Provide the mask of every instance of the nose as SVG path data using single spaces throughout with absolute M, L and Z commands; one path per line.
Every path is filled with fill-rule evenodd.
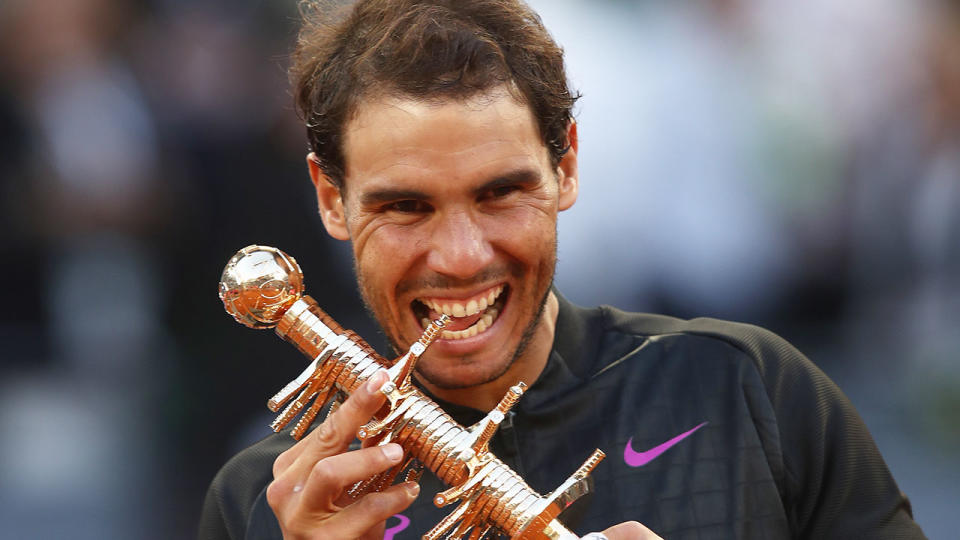
M 427 264 L 430 269 L 437 273 L 466 280 L 476 275 L 493 261 L 493 249 L 488 240 L 486 231 L 473 215 L 468 211 L 450 212 L 437 222 L 430 239 L 430 248 L 427 258 Z

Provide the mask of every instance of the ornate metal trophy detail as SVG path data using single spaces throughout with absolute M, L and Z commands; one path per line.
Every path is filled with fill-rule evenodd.
M 431 323 L 409 350 L 394 362 L 388 362 L 352 331 L 342 329 L 308 296 L 303 296 L 303 275 L 295 259 L 275 248 L 251 245 L 238 252 L 227 262 L 220 284 L 220 297 L 227 311 L 239 322 L 254 329 L 276 327 L 276 332 L 313 360 L 302 373 L 268 401 L 269 410 L 280 413 L 271 427 L 278 432 L 304 411 L 291 433 L 296 440 L 302 437 L 326 403 L 334 398 L 333 408 L 378 370 L 387 368 L 389 379 L 382 389 L 388 402 L 377 416 L 358 431 L 357 438 L 377 444 L 398 443 L 406 450 L 400 465 L 353 486 L 350 494 L 356 497 L 388 487 L 406 469 L 406 479 L 417 479 L 425 466 L 451 487 L 432 499 L 438 507 L 460 502 L 455 510 L 423 536 L 427 539 L 450 538 L 480 539 L 505 534 L 514 539 L 577 538 L 556 517 L 590 488 L 589 472 L 605 457 L 599 449 L 557 489 L 544 497 L 537 493 L 514 471 L 488 451 L 488 443 L 507 412 L 518 401 L 526 385 L 521 382 L 512 387 L 496 408 L 475 425 L 464 429 L 410 382 L 415 363 L 449 320 L 446 315 Z

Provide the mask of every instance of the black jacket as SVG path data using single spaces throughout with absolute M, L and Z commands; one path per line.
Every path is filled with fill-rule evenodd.
M 595 491 L 567 524 L 582 535 L 627 520 L 638 520 L 666 539 L 912 539 L 925 537 L 912 519 L 909 503 L 895 484 L 861 418 L 833 382 L 783 339 L 757 327 L 708 319 L 682 320 L 656 315 L 627 313 L 608 307 L 583 309 L 561 299 L 553 350 L 543 373 L 529 388 L 491 442 L 492 451 L 542 494 L 552 491 L 599 446 L 608 456 L 594 471 Z M 280 539 L 279 529 L 264 496 L 274 458 L 293 443 L 287 432 L 271 436 L 238 454 L 217 475 L 208 492 L 200 528 L 201 539 Z M 421 481 L 422 493 L 412 507 L 387 522 L 388 538 L 419 538 L 455 507 L 436 508 L 430 499 L 444 487 L 428 472 Z M 460 424 L 471 425 L 486 413 L 438 401 Z

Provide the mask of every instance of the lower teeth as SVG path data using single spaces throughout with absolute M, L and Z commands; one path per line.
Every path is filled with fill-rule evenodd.
M 489 308 L 474 324 L 467 328 L 462 330 L 450 331 L 446 330 L 442 331 L 440 337 L 444 339 L 455 340 L 469 338 L 483 332 L 493 324 L 499 314 L 497 310 L 493 308 Z M 421 321 L 424 328 L 430 324 L 430 320 L 424 317 Z

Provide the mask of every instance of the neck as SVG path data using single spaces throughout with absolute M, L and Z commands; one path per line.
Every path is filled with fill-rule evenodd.
M 548 295 L 540 320 L 529 343 L 524 351 L 502 375 L 490 381 L 466 388 L 448 389 L 438 387 L 422 379 L 419 380 L 432 394 L 448 402 L 473 408 L 482 411 L 488 411 L 495 407 L 511 386 L 521 382 L 531 385 L 535 382 L 545 367 L 553 344 L 557 317 L 559 310 L 559 303 L 552 290 Z

